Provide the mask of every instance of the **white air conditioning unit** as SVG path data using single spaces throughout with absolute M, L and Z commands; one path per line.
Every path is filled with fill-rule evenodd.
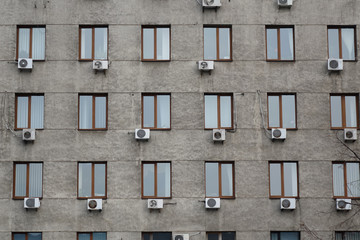
M 205 201 L 205 207 L 211 209 L 216 209 L 220 208 L 220 198 L 206 198 Z
M 108 61 L 94 60 L 93 63 L 93 69 L 96 70 L 107 70 L 108 68 Z
M 148 199 L 147 205 L 149 209 L 162 209 L 163 207 L 163 199 Z
M 197 62 L 198 66 L 198 69 L 201 71 L 209 71 L 214 70 L 214 61 L 199 61 Z
M 32 69 L 33 67 L 33 60 L 28 58 L 19 58 L 18 61 L 18 69 Z
M 24 208 L 29 209 L 35 209 L 40 208 L 40 199 L 38 198 L 24 198 Z
M 101 211 L 102 209 L 102 199 L 88 199 L 87 202 L 87 209 L 92 211 L 96 210 Z
M 293 5 L 293 1 L 291 0 L 278 0 L 278 6 L 281 7 L 291 7 Z
M 286 138 L 286 129 L 272 129 L 271 131 L 272 135 L 272 139 L 275 140 L 285 140 Z
M 135 129 L 135 139 L 140 140 L 148 140 L 150 137 L 150 130 L 148 129 Z
M 213 141 L 218 141 L 222 142 L 225 141 L 225 129 L 213 129 Z
M 328 58 L 328 70 L 333 71 L 338 71 L 343 70 L 343 59 L 334 59 L 330 58 L 329 60 Z
M 294 198 L 281 198 L 280 201 L 280 208 L 283 210 L 292 210 L 296 209 L 296 199 Z
M 339 210 L 351 210 L 351 199 L 336 199 L 336 209 Z
M 202 0 L 202 6 L 205 8 L 212 8 L 221 7 L 221 1 L 219 0 Z
M 35 129 L 23 129 L 22 136 L 23 140 L 26 141 L 34 141 L 35 139 Z
M 174 234 L 173 236 L 173 240 L 189 240 L 189 234 Z
M 357 139 L 357 130 L 355 129 L 344 129 L 344 140 L 347 141 L 356 141 Z

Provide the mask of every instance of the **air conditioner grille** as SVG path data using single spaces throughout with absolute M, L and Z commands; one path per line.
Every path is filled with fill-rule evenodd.
M 220 132 L 216 132 L 215 131 L 214 136 L 216 139 L 221 139 L 222 136 Z
M 208 5 L 212 5 L 214 2 L 214 0 L 205 0 L 206 4 Z
M 346 133 L 346 137 L 349 138 L 353 138 L 353 132 L 351 131 L 347 131 Z
M 208 206 L 211 207 L 215 207 L 216 203 L 216 200 L 214 199 L 209 199 L 207 202 Z
M 282 206 L 285 208 L 289 208 L 291 204 L 289 200 L 287 199 L 286 199 L 282 201 Z
M 151 200 L 149 204 L 150 206 L 150 207 L 154 208 L 157 207 L 157 201 L 155 200 Z
M 181 235 L 177 235 L 176 237 L 175 235 L 175 240 L 184 240 L 184 237 Z
M 278 1 L 282 4 L 287 4 L 288 1 L 286 0 L 280 0 Z
M 141 129 L 137 131 L 137 135 L 140 139 L 141 138 L 145 137 L 146 133 L 143 129 Z
M 31 137 L 31 132 L 27 131 L 24 133 L 24 137 L 27 139 Z
M 19 63 L 20 66 L 24 68 L 28 65 L 28 63 L 26 59 L 21 59 Z
M 335 68 L 333 69 L 338 68 L 339 64 L 337 60 L 331 60 L 329 64 L 331 68 Z
M 342 201 L 338 201 L 338 207 L 342 209 L 346 208 L 347 203 L 345 201 L 341 200 Z
M 97 203 L 96 200 L 93 200 L 89 201 L 89 206 L 91 209 L 95 209 L 97 207 Z
M 281 137 L 281 131 L 277 129 L 273 131 L 273 136 L 277 138 Z
M 201 66 L 204 70 L 205 69 L 208 67 L 208 63 L 204 61 L 205 62 L 201 62 Z
M 35 199 L 32 199 L 30 198 L 26 200 L 26 206 L 31 207 L 35 207 Z

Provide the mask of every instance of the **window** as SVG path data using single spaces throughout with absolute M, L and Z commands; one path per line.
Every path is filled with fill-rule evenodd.
M 171 198 L 171 162 L 142 162 L 142 198 Z
M 12 240 L 42 240 L 42 233 L 13 233 L 12 236 Z
M 296 129 L 297 125 L 296 114 L 296 94 L 268 94 L 268 124 L 269 128 L 277 128 Z
M 298 232 L 271 232 L 271 240 L 300 240 L 300 233 Z
M 333 191 L 334 197 L 342 197 L 353 198 L 360 197 L 360 172 L 359 163 L 353 162 L 349 162 L 345 163 L 333 163 Z
M 343 27 L 329 26 L 328 29 L 328 54 L 329 58 L 344 59 L 342 60 L 349 61 L 355 61 L 356 55 L 356 38 L 355 40 L 356 33 L 355 28 L 354 26 L 348 27 Z
M 270 192 L 270 198 L 293 197 L 298 197 L 298 171 L 296 162 L 269 162 Z
M 27 197 L 34 198 L 41 198 L 42 196 L 43 165 L 43 163 L 26 163 L 21 162 L 17 163 L 14 163 L 14 175 L 13 194 L 14 192 L 13 199 L 22 199 Z
M 107 114 L 108 116 L 107 107 L 107 94 L 79 94 L 79 130 L 107 130 Z
M 155 232 L 153 233 L 142 233 L 142 240 L 171 240 L 172 238 L 172 233 L 170 232 Z
M 233 110 L 233 96 L 229 94 L 206 94 L 204 98 L 205 98 L 205 129 L 233 129 L 233 118 L 232 114 Z
M 227 26 L 216 27 L 206 26 L 204 28 L 204 60 L 227 61 L 232 61 L 232 34 L 231 27 Z
M 23 58 L 31 58 L 34 60 L 45 60 L 45 26 L 19 26 L 17 29 L 17 52 L 16 59 Z
M 80 29 L 79 60 L 106 60 L 108 57 L 108 26 L 80 26 L 79 31 Z
M 206 191 L 206 197 L 234 198 L 234 182 L 235 184 L 234 177 L 234 162 L 205 162 L 205 169 Z
M 31 95 L 21 94 L 16 95 L 15 124 L 15 129 L 23 129 L 30 128 L 39 129 L 43 129 L 44 117 L 44 94 L 36 94 Z
M 331 94 L 330 98 L 331 104 L 331 128 L 333 129 L 354 128 L 358 128 L 358 94 L 354 95 L 335 94 Z
M 152 129 L 171 129 L 171 101 L 170 94 L 143 94 L 142 99 L 142 127 Z
M 335 235 L 335 240 L 360 240 L 360 232 L 336 232 Z
M 207 240 L 236 240 L 235 236 L 235 232 L 211 232 L 207 233 Z
M 107 194 L 107 163 L 94 163 L 78 162 L 78 198 L 85 198 L 83 199 L 92 198 L 106 198 Z
M 170 26 L 142 26 L 142 61 L 170 61 L 170 54 L 171 50 L 170 45 Z
M 266 26 L 266 37 L 267 59 L 269 61 L 294 61 L 294 34 L 294 27 L 292 26 L 283 27 L 273 26 Z
M 78 233 L 77 236 L 77 240 L 106 240 L 107 238 L 107 233 L 105 232 L 95 232 L 91 233 Z

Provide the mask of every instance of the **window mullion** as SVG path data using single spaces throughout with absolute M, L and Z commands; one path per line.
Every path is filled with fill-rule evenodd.
M 344 168 L 344 197 L 348 197 L 347 190 L 347 165 L 346 163 L 342 163 L 344 164 L 343 170 Z
M 155 192 L 154 196 L 157 197 L 158 197 L 157 194 L 157 163 L 154 163 L 154 176 L 155 174 L 154 179 L 154 187 L 155 189 L 154 194 Z
M 280 128 L 283 128 L 283 120 L 282 105 L 282 95 L 279 95 L 279 122 Z
M 32 58 L 32 33 L 33 29 L 31 26 L 30 28 L 29 35 L 30 33 L 29 40 L 29 58 Z
M 284 163 L 282 162 L 280 163 L 281 169 L 281 197 L 285 196 L 284 189 L 284 166 L 283 168 Z
M 345 128 L 346 126 L 346 107 L 345 100 L 345 96 L 341 96 L 341 108 L 342 112 L 341 110 L 342 116 L 342 127 Z
M 27 128 L 31 128 L 31 95 L 29 95 L 28 98 L 28 124 Z
M 278 59 L 276 60 L 281 60 L 281 52 L 280 37 L 281 39 L 280 32 L 280 28 L 277 28 L 277 34 L 278 40 L 277 38 L 278 48 Z
M 339 57 L 340 59 L 344 58 L 342 56 L 342 28 L 340 28 L 338 29 L 339 43 Z
M 92 191 L 91 195 L 93 195 L 90 197 L 94 197 L 95 195 L 94 191 L 95 185 L 95 163 L 92 163 L 92 171 L 91 182 L 92 186 L 91 184 L 92 190 L 90 191 Z
M 218 128 L 220 129 L 222 127 L 221 124 L 221 114 L 220 99 L 221 99 L 219 94 L 217 97 L 217 106 L 218 120 L 217 118 L 218 122 Z
M 157 95 L 154 95 L 154 128 L 157 128 Z
M 94 59 L 95 53 L 94 54 L 95 48 L 95 27 L 93 27 L 92 30 L 92 61 Z
M 157 29 L 158 28 L 154 27 L 154 60 L 157 60 Z
M 95 106 L 96 96 L 93 96 L 92 103 L 92 129 L 95 129 L 95 109 L 96 111 Z
M 26 175 L 27 173 L 26 178 L 26 197 L 29 197 L 29 176 L 30 170 L 29 171 L 30 166 L 30 163 L 27 163 L 27 171 Z
M 219 45 L 219 27 L 217 27 L 216 30 L 216 46 L 217 56 L 217 60 L 220 60 Z
M 220 163 L 218 163 L 218 176 L 219 180 L 218 178 L 219 184 L 219 197 L 222 197 L 222 188 L 221 173 L 221 168 L 222 164 Z

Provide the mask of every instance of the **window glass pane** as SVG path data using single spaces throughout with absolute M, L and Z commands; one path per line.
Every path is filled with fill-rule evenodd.
M 42 234 L 40 233 L 28 233 L 28 240 L 42 240 Z
M 106 237 L 106 233 L 93 233 L 93 240 L 106 240 L 107 238 Z
M 267 29 L 267 59 L 278 59 L 278 50 L 277 29 Z
M 342 235 L 342 233 L 335 233 L 335 240 L 343 240 Z
M 157 128 L 170 128 L 170 95 L 157 95 Z
M 295 163 L 283 163 L 284 171 L 284 195 L 288 197 L 290 196 L 293 197 L 297 196 L 297 164 Z
M 157 197 L 170 197 L 170 183 L 171 182 L 170 175 L 170 163 L 157 163 Z
M 92 103 L 93 97 L 91 96 L 80 96 L 80 120 L 79 118 L 80 124 L 80 129 L 92 129 Z
M 279 103 L 279 96 L 268 96 L 268 100 L 269 116 L 269 127 L 280 127 L 280 120 Z
M 222 192 L 222 196 L 233 196 L 233 164 L 221 164 L 221 176 Z
M 295 103 L 295 95 L 282 95 L 282 110 L 283 124 L 283 128 L 296 128 L 296 122 Z
M 144 233 L 143 236 L 143 240 L 151 240 L 151 237 L 150 239 L 151 235 L 152 234 L 147 233 Z
M 294 55 L 293 50 L 294 50 L 293 45 L 293 29 L 291 28 L 281 28 L 280 31 L 280 37 L 281 55 L 281 60 L 292 60 L 294 59 Z
M 342 127 L 342 118 L 341 101 L 341 96 L 331 96 L 331 126 L 334 127 Z
M 155 194 L 155 183 L 154 174 L 155 176 L 154 164 L 143 164 L 143 195 L 146 196 L 154 196 Z
M 281 196 L 281 164 L 279 163 L 273 163 L 271 164 L 270 165 L 270 192 L 271 196 Z
M 168 28 L 157 28 L 157 60 L 169 60 L 170 58 L 170 29 Z
M 16 173 L 15 186 L 15 196 L 26 196 L 26 190 L 27 168 L 27 164 L 16 164 L 15 166 L 16 170 L 15 175 Z
M 107 28 L 95 28 L 95 33 L 94 54 L 94 58 L 97 59 L 101 60 L 102 59 L 107 59 L 107 46 L 108 42 L 107 38 L 108 38 Z
M 344 236 L 343 240 L 360 240 L 360 232 L 344 232 Z
M 347 185 L 348 197 L 360 197 L 360 174 L 359 163 L 347 163 L 346 165 L 347 169 L 346 173 L 347 179 Z
M 17 128 L 28 128 L 28 97 L 17 97 Z
M 154 127 L 154 96 L 143 96 L 143 127 Z
M 81 59 L 92 59 L 92 29 L 90 28 L 82 28 L 81 31 Z
M 28 28 L 19 28 L 18 51 L 18 58 L 29 58 L 29 54 L 30 38 L 30 29 Z
M 106 128 L 106 114 L 107 110 L 106 109 L 107 105 L 106 100 L 108 98 L 104 97 L 95 97 L 95 128 Z
M 95 180 L 94 187 L 94 195 L 97 196 L 105 196 L 106 180 L 106 164 L 94 164 L 95 169 L 94 170 L 94 182 Z
M 220 111 L 221 127 L 223 128 L 228 127 L 232 127 L 232 121 L 231 102 L 231 96 L 220 96 Z
M 92 184 L 92 164 L 90 163 L 79 163 L 79 180 L 78 178 L 79 185 L 78 187 L 79 197 L 91 197 L 92 191 L 91 192 Z
M 25 234 L 13 234 L 14 240 L 26 240 L 26 238 Z
M 218 126 L 218 117 L 217 100 L 218 96 L 216 95 L 205 95 L 205 128 L 217 128 Z
M 230 28 L 219 28 L 219 58 L 222 59 L 230 59 L 230 40 L 231 42 L 230 35 Z
M 44 128 L 43 127 L 44 117 L 44 96 L 31 96 L 31 128 L 40 129 Z
M 235 240 L 235 232 L 223 232 L 222 235 L 222 240 Z
M 172 234 L 170 233 L 153 233 L 153 240 L 171 240 Z
M 344 196 L 344 165 L 342 164 L 333 164 L 333 188 L 334 196 Z
M 42 163 L 32 163 L 30 164 L 29 165 L 29 197 L 42 197 Z
M 278 239 L 279 235 L 278 233 L 273 233 L 275 232 L 271 233 L 271 240 L 280 240 Z
M 355 55 L 354 32 L 354 28 L 343 28 L 342 30 L 341 28 L 342 46 L 342 58 L 345 60 L 355 60 Z
M 280 240 L 299 240 L 299 233 L 297 232 L 281 232 L 280 235 Z
M 219 240 L 219 234 L 217 233 L 208 233 L 208 240 Z
M 32 39 L 32 58 L 35 60 L 44 60 L 45 58 L 45 28 L 33 28 L 32 31 L 33 34 Z
M 90 234 L 88 233 L 80 233 L 82 234 L 78 234 L 78 240 L 90 240 Z
M 206 163 L 206 196 L 209 197 L 219 197 L 219 178 L 218 163 Z
M 328 29 L 328 40 L 329 58 L 340 58 L 339 53 L 339 30 L 337 29 Z
M 143 58 L 146 59 L 154 59 L 154 29 L 150 28 L 143 28 Z
M 204 28 L 204 59 L 207 60 L 216 60 L 217 56 L 216 36 L 216 28 Z
M 345 96 L 345 103 L 346 121 L 346 127 L 357 127 L 357 123 L 356 106 L 356 97 L 354 96 Z

